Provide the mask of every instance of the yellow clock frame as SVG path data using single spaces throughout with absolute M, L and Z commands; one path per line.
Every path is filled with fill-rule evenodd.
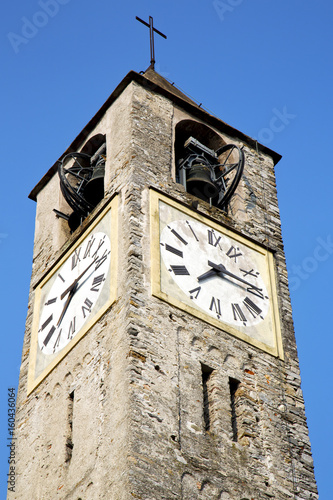
M 221 225 L 166 196 L 152 189 L 150 189 L 150 227 L 151 249 L 151 285 L 152 295 L 159 298 L 196 317 L 280 359 L 284 359 L 283 351 L 275 274 L 274 256 L 272 252 L 251 240 L 222 225 Z M 168 225 L 172 224 L 175 220 L 194 221 L 201 223 L 211 230 L 227 237 L 245 247 L 262 262 L 261 267 L 264 271 L 264 280 L 270 300 L 269 312 L 259 326 L 245 327 L 239 327 L 223 322 L 222 318 L 218 319 L 208 314 L 187 295 L 170 276 L 170 271 L 163 262 L 160 237 L 164 228 Z
M 34 309 L 31 338 L 28 378 L 28 394 L 30 394 L 41 382 L 59 363 L 93 326 L 115 301 L 117 297 L 117 265 L 118 257 L 117 253 L 118 245 L 118 194 L 102 210 L 100 214 L 91 222 L 84 232 L 65 253 L 61 258 L 47 273 L 40 281 L 35 288 Z M 106 281 L 103 286 L 103 295 L 100 301 L 98 299 L 93 307 L 89 318 L 75 336 L 60 351 L 50 355 L 43 354 L 38 344 L 38 333 L 39 323 L 42 311 L 42 304 L 44 299 L 56 277 L 57 272 L 81 244 L 94 232 L 99 231 L 101 227 L 109 237 L 111 244 L 110 266 L 107 274 Z

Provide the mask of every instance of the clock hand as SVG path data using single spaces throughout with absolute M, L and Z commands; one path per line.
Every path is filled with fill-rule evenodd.
M 204 280 L 209 277 L 214 276 L 216 276 L 218 272 L 214 269 L 212 269 L 204 273 L 198 277 L 197 278 L 197 279 L 199 282 Z
M 70 292 L 74 289 L 79 281 L 83 276 L 90 268 L 96 261 L 96 259 L 94 259 L 86 269 L 80 274 L 66 290 L 60 295 L 61 300 Z
M 97 257 L 87 266 L 87 267 L 60 296 L 61 300 L 69 293 L 69 294 L 65 303 L 61 314 L 57 323 L 57 326 L 59 326 L 68 308 L 69 304 L 71 301 L 78 288 L 78 282 L 91 267 L 96 261 Z
M 70 291 L 60 316 L 58 322 L 57 321 L 57 326 L 58 328 L 68 308 L 69 304 L 73 297 L 75 293 L 77 288 L 77 283 Z
M 209 261 L 208 260 L 208 265 L 213 268 L 219 277 L 223 277 L 223 275 L 226 275 L 231 277 L 251 287 L 261 291 L 262 290 L 258 287 L 238 276 L 228 271 L 227 270 L 223 264 L 214 264 L 213 262 Z

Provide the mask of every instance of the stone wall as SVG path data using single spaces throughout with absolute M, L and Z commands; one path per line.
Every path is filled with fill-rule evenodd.
M 150 87 L 144 88 L 133 80 L 108 110 L 96 130 L 107 135 L 106 199 L 119 192 L 118 279 L 118 300 L 33 392 L 27 397 L 27 375 L 35 283 L 87 225 L 89 220 L 67 240 L 57 237 L 53 214 L 50 209 L 50 195 L 56 200 L 60 197 L 57 176 L 53 177 L 38 196 L 33 275 L 23 352 L 17 407 L 16 434 L 18 441 L 17 492 L 7 498 L 43 500 L 47 499 L 180 500 L 317 499 L 298 365 L 276 193 L 273 161 L 270 157 L 256 151 L 237 137 L 231 138 L 216 130 L 226 140 L 244 145 L 246 162 L 244 175 L 227 214 L 200 201 L 196 210 L 237 230 L 274 250 L 285 360 L 280 360 L 152 296 L 151 291 L 151 274 L 149 189 L 153 187 L 191 206 L 193 199 L 174 179 L 173 150 L 175 124 L 183 117 L 196 118 Z M 209 422 L 205 407 L 210 407 Z

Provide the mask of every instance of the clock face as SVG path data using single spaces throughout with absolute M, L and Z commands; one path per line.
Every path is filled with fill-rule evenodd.
M 32 391 L 57 365 L 92 327 L 104 313 L 106 313 L 116 299 L 117 287 L 116 283 L 117 267 L 117 233 L 118 199 L 116 195 L 102 212 L 97 216 L 73 245 L 62 257 L 58 263 L 44 276 L 36 287 L 30 351 L 28 379 L 28 394 Z
M 283 355 L 276 286 L 273 253 L 253 241 L 211 220 L 183 205 L 151 189 L 150 198 L 151 222 L 151 264 L 152 294 L 187 313 L 267 352 L 283 359 Z
M 104 232 L 94 232 L 78 246 L 57 271 L 53 280 L 53 284 L 44 301 L 40 318 L 38 332 L 38 344 L 41 351 L 46 355 L 54 354 L 62 350 L 82 328 L 88 320 L 104 286 L 110 265 L 111 251 L 110 239 Z
M 170 276 L 182 290 L 195 304 L 209 315 L 230 325 L 248 327 L 264 321 L 270 306 L 270 299 L 264 282 L 259 270 L 256 254 L 248 247 L 218 231 L 198 221 L 186 220 L 173 220 L 163 228 L 160 239 L 162 260 Z

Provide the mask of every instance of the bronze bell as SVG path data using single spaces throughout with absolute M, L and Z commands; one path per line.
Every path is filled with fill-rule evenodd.
M 94 168 L 92 176 L 85 186 L 84 191 L 84 196 L 85 200 L 93 206 L 96 206 L 99 202 L 104 196 L 104 186 L 105 164 L 105 157 L 101 156 L 97 162 Z
M 191 194 L 207 202 L 215 198 L 219 194 L 219 190 L 217 186 L 212 182 L 210 172 L 210 168 L 206 165 L 197 163 L 199 164 L 195 164 L 188 170 L 186 183 L 187 185 L 187 191 Z

